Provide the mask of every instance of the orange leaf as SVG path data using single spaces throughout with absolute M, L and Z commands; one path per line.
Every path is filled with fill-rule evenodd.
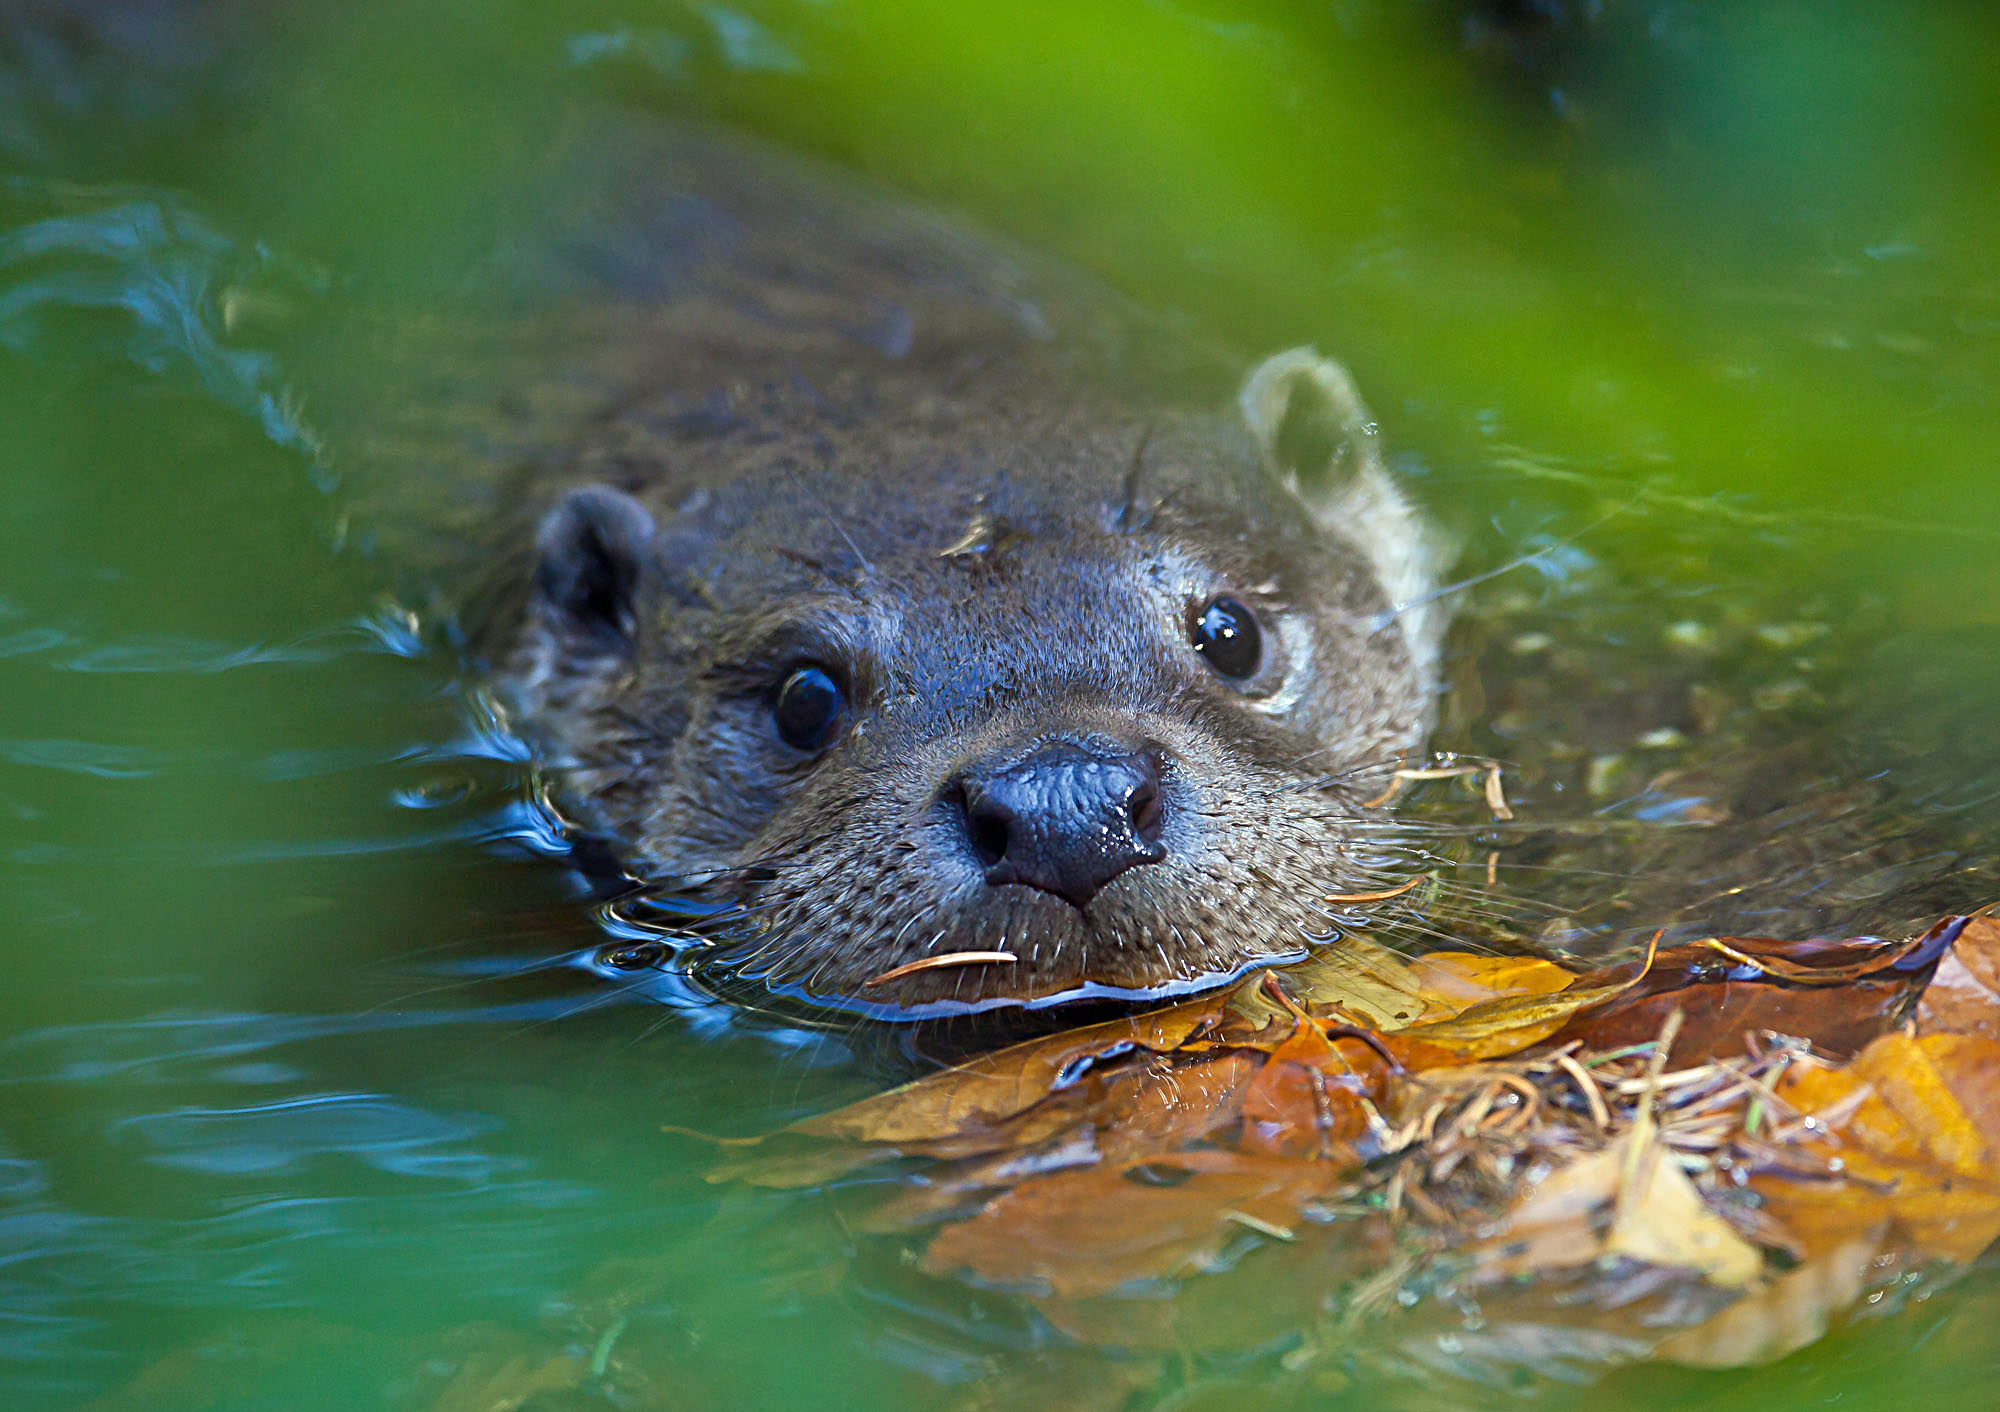
M 1844 1068 L 1797 1065 L 1776 1087 L 1779 1096 L 1808 1116 L 1846 1113 L 1814 1149 L 1840 1163 L 1841 1180 L 1831 1189 L 1762 1175 L 1755 1183 L 1773 1214 L 1811 1245 L 1823 1248 L 1831 1236 L 1892 1216 L 1915 1245 L 1928 1254 L 1969 1262 L 2000 1234 L 2000 1174 L 1986 1135 L 1996 1121 L 1991 1100 L 2000 1066 L 2000 1044 L 1973 1037 L 1892 1035 L 1879 1038 Z M 1954 1082 L 1976 1100 L 1982 1119 L 1977 1123 L 1957 1098 Z
M 1389 1071 L 1386 1062 L 1363 1042 L 1354 1039 L 1332 1040 L 1310 1020 L 1298 1022 L 1292 1036 L 1272 1050 L 1268 1061 L 1250 1083 L 1243 1099 L 1244 1144 L 1248 1150 L 1267 1155 L 1312 1156 L 1335 1144 L 1353 1143 L 1369 1130 L 1364 1100 L 1376 1100 Z

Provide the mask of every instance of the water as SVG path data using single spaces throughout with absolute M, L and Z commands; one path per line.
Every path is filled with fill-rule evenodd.
M 1443 3 L 900 6 L 877 0 L 756 4 L 359 5 L 308 16 L 269 6 L 28 5 L 0 24 L 0 938 L 0 1396 L 30 1408 L 484 1408 L 526 1395 L 528 1370 L 567 1349 L 639 1406 L 1469 1406 L 1483 1395 L 1429 1375 L 1385 1382 L 1286 1372 L 1283 1321 L 1185 1289 L 1178 1352 L 1082 1348 L 1014 1300 L 927 1283 L 841 1223 L 838 1199 L 709 1187 L 706 1148 L 661 1126 L 751 1133 L 870 1091 L 882 1045 L 716 1009 L 682 987 L 620 984 L 590 962 L 605 940 L 511 742 L 485 729 L 452 650 L 400 606 L 402 541 L 356 522 L 338 446 L 322 439 L 367 359 L 322 334 L 355 307 L 505 310 L 542 293 L 552 141 L 584 106 L 716 115 L 940 201 L 1247 350 L 1314 341 L 1352 363 L 1407 470 L 1466 537 L 1470 564 L 1552 551 L 1479 591 L 1446 743 L 1509 757 L 1548 837 L 1501 838 L 1503 901 L 1459 903 L 1460 921 L 1583 951 L 1621 940 L 1618 900 L 1663 912 L 1722 891 L 1713 857 L 1648 853 L 1629 830 L 1731 796 L 1786 797 L 1788 853 L 1755 865 L 1772 929 L 1828 917 L 1893 920 L 1995 897 L 1994 560 L 2000 484 L 1989 472 L 2000 282 L 1993 265 L 1994 32 L 1980 7 L 1558 5 L 1563 23 L 1508 34 Z M 1726 1375 L 1543 1366 L 1518 1389 L 1535 1405 L 1984 1406 L 2000 1355 L 1989 1272 L 1835 1336 L 1774 1370 Z M 1788 738 L 1804 749 L 1777 780 L 1730 765 Z M 1688 676 L 1716 685 L 1714 737 L 1690 717 Z M 548 1391 L 532 1407 L 605 1404 Z M 1475 878 L 1488 842 L 1458 845 Z

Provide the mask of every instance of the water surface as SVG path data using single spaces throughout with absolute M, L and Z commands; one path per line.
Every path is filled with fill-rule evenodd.
M 1712 855 L 1648 851 L 1680 811 L 1783 793 L 1738 919 L 1783 928 L 1897 923 L 1998 896 L 1994 418 L 2000 278 L 1992 263 L 2000 105 L 1992 23 L 1978 7 L 1557 5 L 1561 23 L 1508 31 L 1448 3 L 899 6 L 886 1 L 481 5 L 452 2 L 298 14 L 273 6 L 31 5 L 0 24 L 0 936 L 0 1396 L 22 1408 L 475 1408 L 523 1390 L 510 1358 L 616 1361 L 625 1395 L 668 1407 L 1484 1405 L 1478 1371 L 1535 1405 L 1984 1407 L 2000 1358 L 1991 1272 L 1881 1311 L 1774 1369 L 1717 1376 L 1563 1363 L 1350 1379 L 1288 1372 L 1285 1329 L 1236 1328 L 1177 1357 L 1077 1348 L 1018 1301 L 918 1279 L 890 1243 L 851 1236 L 834 1199 L 710 1187 L 704 1146 L 661 1127 L 751 1133 L 869 1092 L 886 1072 L 882 1043 L 623 983 L 590 963 L 606 939 L 512 741 L 490 729 L 448 639 L 413 615 L 396 543 L 355 520 L 329 392 L 376 370 L 325 333 L 353 309 L 508 308 L 547 295 L 549 152 L 581 107 L 616 106 L 634 125 L 716 117 L 919 195 L 1252 354 L 1310 340 L 1351 363 L 1414 482 L 1464 537 L 1470 567 L 1546 551 L 1476 595 L 1443 742 L 1516 760 L 1521 800 L 1552 836 L 1505 843 L 1498 893 L 1462 902 L 1452 924 L 1581 951 L 1622 942 L 1634 897 L 1649 916 L 1728 892 Z M 1776 784 L 1706 747 L 1689 679 L 1710 681 L 1750 755 L 1798 742 Z M 1490 840 L 1452 843 L 1477 883 Z

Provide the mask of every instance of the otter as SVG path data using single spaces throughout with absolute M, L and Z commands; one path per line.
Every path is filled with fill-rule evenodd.
M 721 412 L 661 442 L 601 436 L 537 529 L 531 610 L 503 671 L 508 698 L 559 772 L 568 807 L 646 877 L 670 878 L 738 905 L 754 932 L 736 967 L 814 998 L 891 997 L 902 1006 L 1162 991 L 1217 981 L 1288 956 L 1328 930 L 1324 897 L 1381 885 L 1381 831 L 1361 809 L 1430 724 L 1439 632 L 1429 531 L 1382 466 L 1375 426 L 1339 365 L 1302 348 L 1271 357 L 1248 376 L 1235 415 L 1126 404 L 988 357 L 906 369 L 899 360 L 822 385 L 798 377 L 739 385 Z
M 560 435 L 511 452 L 515 472 L 460 516 L 510 523 L 491 559 L 479 639 L 502 709 L 535 749 L 566 822 L 608 845 L 629 878 L 722 908 L 726 972 L 812 1002 L 898 1015 L 1188 992 L 1303 953 L 1338 926 L 1330 897 L 1394 887 L 1409 846 L 1374 800 L 1433 725 L 1438 678 L 1440 538 L 1385 465 L 1377 424 L 1339 363 L 1301 347 L 1237 368 L 1233 388 L 1178 373 L 1177 336 L 1064 271 L 1039 268 L 904 203 L 732 137 L 685 133 L 643 157 L 647 184 L 672 196 L 632 219 L 630 189 L 615 173 L 616 218 L 582 205 L 623 291 L 573 302 L 538 333 L 543 387 L 564 387 Z

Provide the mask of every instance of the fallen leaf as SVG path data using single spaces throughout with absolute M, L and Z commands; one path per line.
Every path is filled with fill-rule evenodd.
M 1614 1219 L 1602 1246 L 1606 1254 L 1697 1272 L 1720 1288 L 1740 1288 L 1757 1279 L 1765 1266 L 1761 1253 L 1733 1231 L 1704 1202 L 1701 1195 L 1663 1144 L 1655 1139 L 1633 1154 L 1630 1148 L 1641 1133 L 1635 1129 L 1618 1148 L 1623 1170 Z
M 1341 1172 L 1330 1164 L 1265 1159 L 1215 1151 L 1196 1151 L 1146 1162 L 1068 1172 L 1024 1183 L 993 1199 L 970 1219 L 945 1228 L 930 1245 L 922 1264 L 931 1273 L 971 1272 L 985 1283 L 1028 1287 L 1071 1299 L 1106 1294 L 1138 1281 L 1181 1276 L 1197 1271 L 1247 1228 L 1231 1216 L 1248 1216 L 1259 1228 L 1287 1230 L 1298 1221 L 1302 1203 L 1333 1188 Z
M 1395 1036 L 1400 1040 L 1429 1044 L 1471 1058 L 1489 1058 L 1521 1051 L 1560 1031 L 1580 1012 L 1615 999 L 1643 979 L 1644 972 L 1631 980 L 1555 992 L 1505 996 L 1476 1004 L 1450 1018 L 1411 1026 Z
M 1472 1006 L 1501 997 L 1545 995 L 1565 991 L 1577 980 L 1576 974 L 1552 962 L 1537 957 L 1515 957 L 1441 951 L 1417 956 L 1406 964 L 1429 1005 L 1455 1004 L 1460 1012 Z
M 1997 1119 L 1989 1103 L 1982 1104 L 1982 1122 L 1975 1122 L 1956 1098 L 1953 1081 L 1990 1098 L 1996 1072 L 2000 1074 L 2000 1043 L 1976 1037 L 1891 1035 L 1877 1040 L 1846 1067 L 1798 1064 L 1776 1085 L 1776 1096 L 1812 1119 L 1818 1132 L 1800 1145 L 1829 1163 L 1839 1179 L 1822 1186 L 1762 1174 L 1753 1184 L 1775 1216 L 1805 1239 L 1822 1247 L 1862 1225 L 1889 1218 L 1920 1253 L 1961 1261 L 1977 1257 L 2000 1233 L 2000 1175 L 1985 1133 Z
M 1477 1278 L 1488 1281 L 1511 1279 L 1595 1260 L 1602 1250 L 1602 1232 L 1608 1222 L 1625 1162 L 1621 1147 L 1609 1147 L 1585 1154 L 1561 1166 L 1537 1182 L 1500 1220 L 1482 1232 L 1482 1239 L 1470 1249 Z
M 1221 1014 L 1222 998 L 1208 997 L 1131 1018 L 1122 1018 L 1015 1045 L 798 1125 L 792 1130 L 804 1134 L 886 1144 L 932 1141 L 1011 1118 L 1079 1080 L 1095 1063 L 1141 1049 L 1157 1053 L 1172 1052 Z
M 1694 984 L 1653 992 L 1636 990 L 1564 1026 L 1551 1037 L 1556 1044 L 1575 1040 L 1596 1051 L 1614 1050 L 1653 1039 L 1670 1013 L 1680 1009 L 1687 1017 L 1673 1044 L 1670 1061 L 1680 1066 L 1741 1054 L 1746 1034 L 1766 1032 L 1809 1038 L 1821 1051 L 1850 1055 L 1897 1026 L 1920 987 L 1914 979 L 1892 982 L 1861 981 L 1830 988 L 1801 988 L 1765 982 Z
M 1105 1113 L 1095 1115 L 1093 1125 L 1104 1160 L 1116 1162 L 1174 1149 L 1201 1140 L 1236 1121 L 1245 1101 L 1247 1089 L 1261 1068 L 1254 1055 L 1243 1050 L 1229 1050 L 1188 1062 L 1130 1075 L 1117 1082 Z
M 1959 935 L 1968 919 L 1955 915 L 1900 943 L 1863 938 L 1840 942 L 1817 939 L 1787 944 L 1766 937 L 1712 938 L 1661 950 L 1645 974 L 1630 978 L 1622 992 L 1553 1034 L 1555 1044 L 1574 1041 L 1602 1051 L 1650 1041 L 1674 1009 L 1685 1013 L 1670 1056 L 1674 1063 L 1693 1063 L 1742 1052 L 1743 1035 L 1763 1031 L 1809 1038 L 1822 1050 L 1849 1055 L 1899 1025 L 1924 988 L 1933 968 Z M 1634 968 L 1630 962 L 1583 978 L 1591 985 L 1614 984 Z
M 1581 1156 L 1542 1179 L 1473 1250 L 1478 1278 L 1489 1281 L 1582 1265 L 1613 1256 L 1696 1272 L 1718 1287 L 1737 1288 L 1753 1282 L 1764 1270 L 1763 1256 L 1710 1210 L 1662 1142 L 1650 1141 L 1633 1150 L 1643 1131 L 1635 1130 L 1610 1146 Z
M 1305 961 L 1280 971 L 1283 986 L 1304 1006 L 1338 1008 L 1347 1017 L 1379 1032 L 1390 1033 L 1428 1017 L 1456 1013 L 1456 1007 L 1427 997 L 1408 957 L 1365 938 L 1352 935 L 1324 948 Z M 1288 1013 L 1286 1007 L 1270 997 L 1263 987 L 1254 983 L 1240 986 L 1230 999 L 1231 1012 L 1252 1026 Z
M 1954 1032 L 2000 1038 L 2000 917 L 1982 916 L 1972 918 L 1940 964 L 1922 998 L 1915 1015 L 1919 1033 Z
M 1284 1270 L 1296 1311 L 1323 1310 L 1342 1247 L 1370 1230 L 1386 1244 L 1347 1276 L 1337 1323 L 1351 1330 L 1406 1314 L 1401 1291 L 1424 1287 L 1440 1254 L 1470 1261 L 1456 1277 L 1515 1332 L 1491 1347 L 1494 1358 L 1526 1337 L 1717 1367 L 1777 1357 L 1816 1337 L 1863 1289 L 1870 1262 L 1971 1261 L 2000 1233 L 2000 922 L 1958 914 L 1905 941 L 1706 938 L 1580 976 L 1539 960 L 1447 951 L 1411 958 L 1356 937 L 1300 966 L 1252 975 L 1225 994 L 1017 1045 L 759 1140 L 735 1141 L 720 1176 L 773 1185 L 817 1185 L 894 1158 L 897 1181 L 847 1182 L 837 1197 L 850 1231 L 928 1243 L 908 1252 L 925 1272 L 1024 1291 L 1084 1343 L 1134 1327 L 1131 1310 L 1181 1309 L 1194 1290 L 1243 1290 Z M 1277 1245 L 1227 1281 L 1204 1280 L 1169 1301 L 1104 1298 L 1231 1265 L 1247 1244 Z M 1313 1350 L 1333 1349 L 1346 1334 L 1330 1323 L 1307 1330 Z M 1920 998 L 1925 1034 L 1900 1032 Z M 1777 1276 L 1767 1250 L 1804 1262 Z M 1662 1342 L 1659 1330 L 1709 1317 Z M 1164 1338 L 1176 1323 L 1139 1319 Z
M 1272 1156 L 1331 1156 L 1337 1148 L 1342 1153 L 1370 1130 L 1370 1105 L 1377 1101 L 1390 1070 L 1386 1061 L 1360 1040 L 1331 1038 L 1314 1020 L 1298 1020 L 1291 1036 L 1274 1048 L 1248 1085 L 1241 1102 L 1245 1150 Z

